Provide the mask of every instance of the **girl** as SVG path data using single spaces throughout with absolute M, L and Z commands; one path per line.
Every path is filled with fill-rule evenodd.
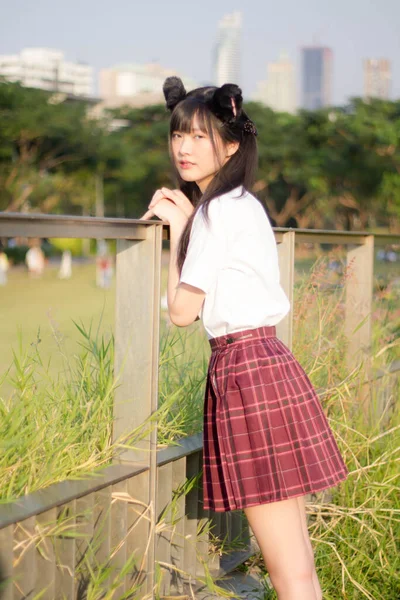
M 169 315 L 174 324 L 184 327 L 201 317 L 211 348 L 204 403 L 203 495 L 204 508 L 219 512 L 243 509 L 260 547 L 271 580 L 280 600 L 318 600 L 322 597 L 306 522 L 305 495 L 333 486 L 347 477 L 348 472 L 315 391 L 306 374 L 287 346 L 276 337 L 276 324 L 290 311 L 290 304 L 280 284 L 276 242 L 268 217 L 261 203 L 250 193 L 257 162 L 256 127 L 243 110 L 241 90 L 236 84 L 226 84 L 219 88 L 208 86 L 187 93 L 179 77 L 168 77 L 163 86 L 167 107 L 172 113 L 170 123 L 170 153 L 180 189 L 162 188 L 156 191 L 143 218 L 157 217 L 170 224 L 170 258 L 167 295 Z

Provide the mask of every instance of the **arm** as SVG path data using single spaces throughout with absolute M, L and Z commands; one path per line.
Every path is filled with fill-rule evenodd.
M 180 237 L 186 224 L 187 219 L 176 220 L 170 224 L 170 258 L 169 265 L 167 294 L 169 314 L 172 322 L 178 326 L 186 326 L 199 319 L 198 314 L 204 301 L 205 296 L 205 292 L 198 288 L 183 282 L 179 284 L 179 274 L 177 264 L 177 252 Z
M 169 315 L 172 322 L 178 326 L 186 326 L 199 319 L 198 314 L 204 301 L 205 296 L 205 292 L 198 288 L 183 282 L 179 284 L 179 274 L 177 264 L 177 251 L 180 237 L 187 223 L 188 215 L 181 210 L 172 202 L 168 200 L 157 191 L 155 195 L 157 201 L 152 203 L 152 207 L 140 218 L 146 220 L 151 218 L 155 215 L 170 224 L 170 256 L 167 289 L 167 299 Z

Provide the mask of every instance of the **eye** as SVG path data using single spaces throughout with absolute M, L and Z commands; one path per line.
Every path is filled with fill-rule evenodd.
M 179 137 L 181 137 L 179 133 L 175 132 L 174 132 L 171 137 L 173 139 Z
M 205 137 L 204 135 L 197 134 L 193 137 L 197 138 L 196 137 L 201 139 Z

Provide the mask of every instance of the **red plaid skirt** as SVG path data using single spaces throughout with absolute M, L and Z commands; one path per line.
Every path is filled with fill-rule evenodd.
M 347 478 L 349 472 L 344 462 L 315 390 L 304 370 L 286 345 L 276 337 L 276 326 L 264 326 L 209 339 L 212 351 L 208 368 L 204 406 L 203 455 L 203 507 L 220 513 L 263 503 L 272 502 L 319 491 L 330 487 Z

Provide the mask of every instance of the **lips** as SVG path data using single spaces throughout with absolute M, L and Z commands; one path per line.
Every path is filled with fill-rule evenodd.
M 194 163 L 192 163 L 188 161 L 179 161 L 179 165 L 183 168 L 188 168 L 194 165 L 192 164 Z

